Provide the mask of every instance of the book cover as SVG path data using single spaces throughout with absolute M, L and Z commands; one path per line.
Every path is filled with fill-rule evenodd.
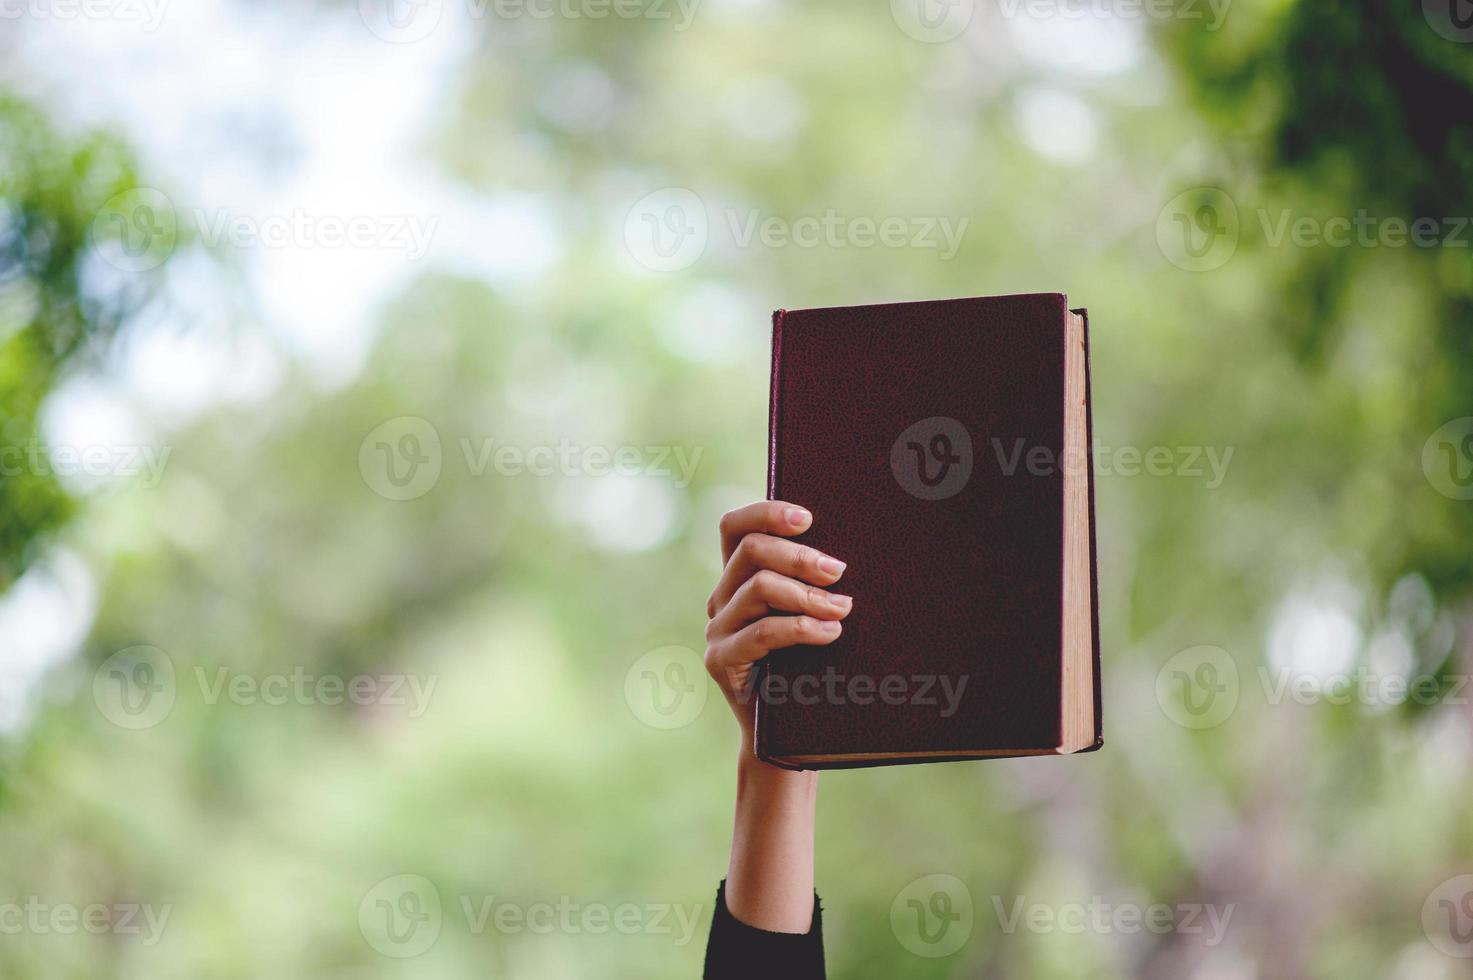
M 1069 309 L 1064 295 L 1051 293 L 775 312 L 773 317 L 768 496 L 802 505 L 814 514 L 814 526 L 797 539 L 849 563 L 838 588 L 855 598 L 842 635 L 832 645 L 777 650 L 765 660 L 756 682 L 756 753 L 766 761 L 792 768 L 834 768 L 1090 751 L 1102 744 L 1086 313 Z

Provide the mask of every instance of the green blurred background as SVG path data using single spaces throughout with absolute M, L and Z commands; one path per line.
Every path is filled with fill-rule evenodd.
M 1093 756 L 824 774 L 819 798 L 818 872 L 831 977 L 1440 979 L 1473 976 L 1473 688 L 1465 688 L 1473 639 L 1473 38 L 1463 3 L 1176 2 L 729 0 L 554 4 L 24 0 L 0 21 L 0 977 L 696 977 L 730 838 L 735 727 L 700 667 L 704 602 L 719 568 L 716 518 L 764 492 L 769 313 L 773 308 L 1060 290 L 1091 310 L 1107 747 Z M 960 911 L 939 946 L 908 903 L 941 893 Z M 1159 903 L 1170 928 L 1129 927 Z

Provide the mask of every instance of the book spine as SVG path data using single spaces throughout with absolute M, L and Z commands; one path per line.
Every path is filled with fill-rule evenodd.
M 781 386 L 780 379 L 783 326 L 787 310 L 778 309 L 773 314 L 770 379 L 767 496 L 769 500 L 777 499 L 780 491 L 779 453 L 778 443 L 781 415 Z
M 781 376 L 783 329 L 787 310 L 780 309 L 773 312 L 772 325 L 769 412 L 767 500 L 779 499 L 781 484 L 779 435 L 781 427 Z M 754 679 L 752 692 L 756 699 L 754 713 L 753 754 L 760 760 L 784 769 L 796 769 L 800 768 L 771 757 L 766 748 L 766 722 L 761 694 L 767 682 L 768 665 L 765 659 L 759 665 Z

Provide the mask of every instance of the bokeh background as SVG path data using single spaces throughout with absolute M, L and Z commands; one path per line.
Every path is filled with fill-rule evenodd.
M 1473 688 L 1467 686 L 1473 640 L 1473 33 L 1464 3 L 1124 0 L 655 0 L 263 2 L 234 0 L 13 0 L 0 13 L 0 977 L 696 977 L 729 843 L 736 730 L 700 666 L 705 598 L 718 571 L 717 516 L 764 493 L 769 312 L 784 308 L 1030 291 L 1064 291 L 1092 312 L 1106 748 L 1093 756 L 829 773 L 821 778 L 818 865 L 831 977 L 1437 980 L 1473 975 Z

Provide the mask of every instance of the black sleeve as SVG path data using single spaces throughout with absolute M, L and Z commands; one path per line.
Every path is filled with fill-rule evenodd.
M 824 980 L 825 970 L 822 942 L 821 907 L 815 893 L 812 927 L 807 934 L 777 933 L 755 928 L 739 921 L 727 910 L 724 879 L 717 892 L 703 975 L 706 980 L 751 980 L 757 978 L 784 977 L 793 980 Z

